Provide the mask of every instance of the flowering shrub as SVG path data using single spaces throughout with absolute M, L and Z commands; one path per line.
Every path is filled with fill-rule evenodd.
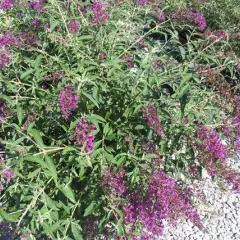
M 238 58 L 231 49 L 230 37 L 238 38 L 237 32 L 229 34 L 217 29 L 208 29 L 209 23 L 200 9 L 194 10 L 183 4 L 178 10 L 165 5 L 157 12 L 153 1 L 118 1 L 115 7 L 110 1 L 29 1 L 17 1 L 3 0 L 1 4 L 0 65 L 0 192 L 1 196 L 0 223 L 4 231 L 0 232 L 1 238 L 26 236 L 37 239 L 154 239 L 164 234 L 166 223 L 173 227 L 180 222 L 188 220 L 205 232 L 206 227 L 199 214 L 191 188 L 192 181 L 200 179 L 204 169 L 213 177 L 224 181 L 233 193 L 240 193 L 240 175 L 233 167 L 228 165 L 228 158 L 240 149 L 239 83 L 240 75 Z

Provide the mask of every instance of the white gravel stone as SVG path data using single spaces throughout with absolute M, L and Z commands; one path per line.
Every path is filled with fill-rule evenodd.
M 160 239 L 169 240 L 240 240 L 240 194 L 234 194 L 230 192 L 221 190 L 217 183 L 212 181 L 205 171 L 203 175 L 204 176 L 203 180 L 196 182 L 196 186 L 204 192 L 206 199 L 206 203 L 201 203 L 198 207 L 198 211 L 203 220 L 204 226 L 208 229 L 208 233 L 203 232 L 197 228 L 193 226 L 192 222 L 185 222 L 180 224 L 175 228 L 170 228 L 165 230 L 165 235 Z M 240 171 L 240 153 L 239 158 L 235 159 L 229 159 L 229 165 L 236 170 Z

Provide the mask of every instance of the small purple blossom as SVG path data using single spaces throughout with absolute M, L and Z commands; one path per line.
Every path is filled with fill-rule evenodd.
M 69 24 L 68 23 L 68 27 L 71 33 L 72 32 L 73 33 L 78 31 L 80 27 L 79 23 L 75 20 L 71 20 Z
M 124 61 L 126 64 L 128 68 L 132 68 L 134 66 L 133 57 L 131 56 L 122 56 L 121 59 L 124 60 Z
M 63 87 L 65 88 L 60 90 L 60 95 L 59 99 L 60 103 L 60 108 L 62 115 L 62 116 L 65 120 L 69 120 L 68 119 L 72 113 L 72 111 L 76 109 L 78 105 L 78 101 L 79 97 L 76 95 L 74 95 L 72 88 L 72 84 L 70 84 Z
M 218 39 L 222 40 L 226 40 L 227 39 L 227 35 L 226 32 L 220 31 L 216 31 L 210 32 L 212 31 L 208 31 L 207 30 L 206 35 L 210 37 L 208 38 L 213 42 L 217 41 Z
M 6 221 L 2 221 L 0 224 L 0 228 L 1 230 L 0 234 L 1 240 L 8 240 L 13 239 L 13 236 L 15 231 L 12 225 L 10 225 L 12 224 Z
M 51 26 L 50 23 L 47 23 L 43 26 L 47 29 L 50 29 Z
M 40 27 L 42 25 L 42 21 L 38 19 L 36 19 L 32 21 L 32 26 L 36 27 Z
M 4 170 L 0 175 L 1 175 L 1 178 L 6 178 L 6 182 L 7 184 L 10 183 L 11 180 L 16 177 L 15 173 L 10 169 L 8 169 Z
M 59 82 L 62 78 L 64 74 L 61 70 L 60 72 L 58 72 L 48 75 L 45 77 L 44 76 L 44 81 L 51 81 L 55 80 Z
M 43 7 L 44 7 L 45 4 L 44 1 L 33 1 L 29 3 L 28 6 L 34 10 L 40 13 L 43 13 L 44 11 Z
M 138 0 L 138 4 L 141 6 L 143 6 L 150 0 Z
M 109 16 L 106 11 L 105 8 L 104 2 L 100 1 L 96 2 L 94 2 L 91 9 L 92 9 L 94 15 L 92 20 L 94 24 L 100 24 L 108 20 Z
M 89 124 L 86 117 L 82 118 L 81 118 L 80 122 L 77 125 L 75 129 L 75 133 L 70 137 L 70 140 L 74 141 L 74 144 L 81 147 L 84 147 L 84 151 L 87 153 L 91 151 L 93 149 L 94 145 L 95 136 L 93 135 L 92 135 L 96 128 L 95 125 L 91 124 Z
M 116 173 L 109 170 L 108 170 L 104 173 L 103 180 L 103 187 L 106 191 L 110 192 L 111 195 L 118 195 L 122 196 L 125 192 L 127 187 L 126 186 L 126 178 L 127 174 L 126 173 L 123 169 L 118 169 L 120 170 Z
M 175 13 L 171 14 L 171 19 L 175 22 L 179 22 L 179 21 L 188 23 L 192 23 L 196 25 L 199 29 L 203 30 L 207 27 L 207 23 L 205 18 L 200 12 L 194 11 L 191 9 L 178 9 Z
M 18 38 L 14 36 L 15 35 L 11 32 L 6 32 L 8 33 L 0 34 L 0 49 L 2 49 L 4 47 L 8 46 L 8 47 L 12 46 L 16 46 L 20 45 L 20 42 Z
M 156 107 L 152 104 L 148 104 L 148 105 L 143 107 L 142 110 L 144 118 L 147 122 L 148 126 L 154 130 L 155 134 L 163 138 L 165 138 L 165 136 L 157 111 Z
M 13 7 L 15 3 L 15 0 L 2 0 L 0 5 L 0 9 L 5 10 L 7 10 Z
M 7 49 L 3 51 L 0 51 L 0 69 L 3 68 L 4 68 L 11 64 L 12 60 L 11 58 L 9 49 Z
M 223 161 L 226 159 L 227 155 L 227 150 L 218 136 L 218 134 L 212 129 L 205 126 L 200 126 L 197 131 L 197 136 L 202 142 L 200 145 L 200 146 L 203 150 L 209 152 L 211 155 L 211 159 L 209 160 L 213 161 L 214 158 L 216 158 L 222 161 Z

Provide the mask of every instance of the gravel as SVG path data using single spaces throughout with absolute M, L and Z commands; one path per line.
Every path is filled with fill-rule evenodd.
M 235 194 L 227 190 L 222 189 L 222 185 L 216 182 L 213 182 L 207 174 L 205 173 L 202 180 L 194 182 L 194 187 L 193 191 L 197 194 L 202 188 L 202 195 L 203 201 L 196 202 L 199 214 L 200 214 L 203 220 L 203 224 L 207 229 L 208 232 L 204 232 L 195 227 L 192 223 L 188 221 L 180 224 L 176 227 L 165 227 L 165 235 L 159 239 L 170 240 L 240 240 L 240 194 Z M 236 158 L 228 160 L 231 167 L 236 169 L 240 172 L 240 158 L 239 156 Z

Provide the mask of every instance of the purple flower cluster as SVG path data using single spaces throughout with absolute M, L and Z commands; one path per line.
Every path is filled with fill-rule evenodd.
M 7 50 L 0 51 L 0 69 L 3 68 L 4 68 L 11 64 L 12 59 L 11 58 L 9 49 L 5 49 Z
M 205 126 L 200 126 L 197 130 L 197 136 L 202 142 L 200 145 L 203 151 L 209 152 L 211 154 L 211 158 L 208 160 L 213 161 L 215 157 L 216 158 L 222 161 L 223 161 L 226 159 L 227 155 L 227 150 L 225 146 L 224 146 L 217 133 L 212 129 Z
M 224 168 L 223 167 L 221 174 L 221 175 L 228 183 L 229 184 L 231 185 L 232 189 L 233 192 L 236 193 L 240 193 L 240 173 L 235 171 L 235 170 Z
M 109 17 L 109 16 L 106 11 L 105 8 L 104 2 L 100 1 L 98 2 L 94 2 L 92 6 L 92 10 L 94 15 L 92 20 L 94 24 L 102 24 L 100 23 L 107 21 Z
M 124 61 L 128 68 L 132 68 L 134 66 L 133 57 L 131 56 L 122 56 L 121 59 L 124 60 Z
M 127 175 L 125 171 L 121 168 L 122 169 L 119 169 L 117 173 L 116 173 L 112 171 L 108 170 L 104 173 L 103 180 L 103 189 L 110 193 L 110 194 L 115 196 L 118 195 L 122 196 L 126 191 L 126 177 Z
M 205 18 L 200 12 L 194 11 L 191 9 L 178 9 L 175 13 L 171 14 L 171 19 L 175 22 L 182 21 L 180 22 L 192 23 L 196 25 L 199 29 L 204 30 L 207 26 L 206 20 Z
M 17 46 L 21 44 L 19 40 L 16 38 L 12 32 L 6 32 L 8 33 L 0 34 L 0 49 L 2 49 L 4 47 Z
M 47 75 L 48 76 L 44 77 L 44 81 L 54 81 L 52 80 L 60 81 L 62 78 L 64 74 L 61 70 L 60 72 L 57 72 L 53 74 Z
M 42 25 L 42 21 L 38 19 L 34 19 L 32 22 L 32 26 L 35 27 L 40 27 Z
M 148 104 L 148 105 L 142 108 L 143 115 L 145 120 L 146 120 L 149 127 L 153 129 L 157 136 L 164 138 L 165 136 L 157 111 L 156 107 L 152 104 Z
M 95 125 L 91 124 L 89 124 L 86 117 L 82 118 L 81 118 L 80 122 L 77 125 L 75 129 L 75 133 L 70 137 L 70 140 L 74 141 L 74 144 L 81 147 L 84 147 L 84 151 L 87 153 L 91 151 L 93 149 L 94 145 L 95 136 L 93 135 L 92 135 L 96 128 L 95 129 Z
M 60 103 L 60 108 L 62 115 L 62 116 L 65 120 L 69 120 L 68 119 L 72 113 L 72 111 L 76 109 L 78 105 L 78 101 L 79 97 L 76 95 L 74 93 L 72 89 L 72 84 L 69 84 L 64 87 L 64 88 L 60 90 L 60 95 L 59 99 Z
M 70 32 L 75 33 L 73 32 L 78 32 L 78 31 L 80 27 L 79 23 L 75 20 L 71 20 L 69 24 L 68 23 L 68 27 L 70 31 Z
M 28 6 L 34 10 L 40 13 L 43 13 L 44 11 L 43 7 L 44 7 L 45 4 L 44 1 L 33 1 L 29 3 Z
M 0 5 L 0 9 L 5 10 L 7 10 L 13 7 L 15 3 L 15 0 L 2 0 Z
M 141 6 L 143 6 L 150 0 L 138 0 L 138 4 Z
M 1 230 L 0 234 L 1 240 L 8 240 L 13 239 L 13 236 L 15 231 L 11 225 L 11 223 L 4 221 L 3 220 L 0 224 L 0 228 Z
M 206 34 L 212 42 L 214 42 L 218 39 L 225 40 L 227 39 L 227 35 L 226 32 L 220 31 L 216 31 L 210 32 L 212 31 L 207 31 Z
M 6 185 L 10 183 L 12 179 L 16 177 L 15 173 L 10 169 L 7 169 L 3 171 L 0 174 L 1 181 L 0 186 L 0 191 L 4 190 L 4 185 Z
M 181 188 L 175 179 L 168 176 L 163 171 L 155 171 L 147 180 L 147 189 L 145 194 L 141 194 L 139 191 L 128 195 L 127 198 L 128 201 L 123 208 L 124 216 L 124 223 L 129 225 L 129 230 L 132 234 L 138 226 L 142 226 L 141 235 L 141 239 L 153 239 L 156 237 L 162 236 L 164 228 L 163 221 L 166 220 L 172 225 L 176 224 L 181 219 L 184 217 L 191 221 L 200 228 L 203 228 L 200 218 L 191 202 L 191 193 L 189 188 Z
M 163 169 L 165 164 L 164 160 L 161 156 L 159 152 L 156 147 L 156 145 L 153 141 L 149 141 L 143 145 L 142 148 L 145 153 L 150 154 L 154 154 L 158 157 L 154 158 L 152 158 L 152 168 L 154 169 L 159 168 Z

